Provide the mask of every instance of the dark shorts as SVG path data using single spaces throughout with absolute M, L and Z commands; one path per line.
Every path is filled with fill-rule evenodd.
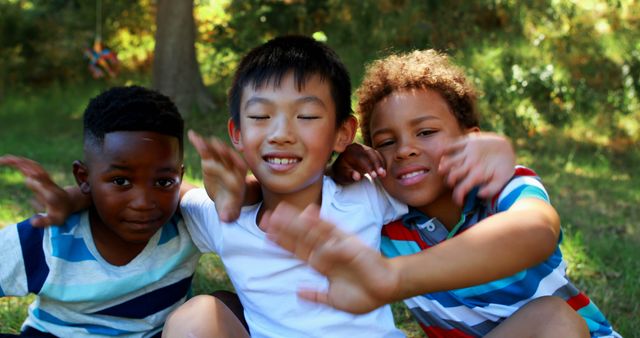
M 39 338 L 57 338 L 57 337 L 49 333 L 42 332 L 33 328 L 29 327 L 26 327 L 19 335 L 13 334 L 0 334 L 0 338 L 11 337 L 18 337 Z
M 240 321 L 247 331 L 249 332 L 248 326 L 245 319 L 243 307 L 236 293 L 224 290 L 220 290 L 212 293 L 211 296 L 215 297 L 225 304 L 234 314 Z M 20 337 L 25 338 L 58 338 L 55 335 L 37 330 L 31 327 L 27 327 L 19 334 L 6 334 L 0 333 L 0 338 Z M 162 333 L 161 331 L 152 337 L 155 338 L 160 338 Z
M 25 338 L 58 338 L 58 337 L 52 334 L 44 332 L 42 332 L 33 328 L 27 326 L 19 335 L 13 334 L 1 334 L 0 332 L 0 338 L 18 337 Z M 161 338 L 162 332 L 160 332 L 155 335 L 151 338 Z
M 244 316 L 244 310 L 239 298 L 236 293 L 230 291 L 222 290 L 212 292 L 211 296 L 215 297 L 227 306 L 234 314 L 242 324 L 249 333 L 249 329 L 246 320 Z

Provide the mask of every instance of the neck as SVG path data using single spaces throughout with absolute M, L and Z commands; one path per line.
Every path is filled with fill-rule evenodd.
M 299 190 L 283 193 L 274 192 L 263 185 L 261 188 L 262 189 L 263 203 L 258 215 L 257 223 L 259 224 L 265 211 L 273 211 L 281 202 L 285 202 L 298 209 L 301 211 L 311 204 L 315 204 L 321 207 L 322 197 L 323 178 L 322 176 L 311 184 Z
M 104 260 L 113 265 L 118 266 L 122 266 L 127 264 L 131 261 L 145 248 L 147 243 L 132 243 L 126 242 L 112 232 L 104 223 L 97 214 L 96 210 L 90 210 L 90 224 L 91 232 L 96 248 Z
M 437 199 L 427 205 L 415 208 L 430 217 L 436 217 L 450 232 L 460 219 L 462 211 L 462 206 L 457 205 L 452 198 L 452 192 L 449 191 L 439 196 Z

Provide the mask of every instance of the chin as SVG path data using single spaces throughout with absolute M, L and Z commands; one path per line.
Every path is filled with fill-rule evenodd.
M 145 244 L 152 238 L 155 233 L 156 232 L 149 234 L 133 234 L 122 238 L 126 241 L 133 244 Z

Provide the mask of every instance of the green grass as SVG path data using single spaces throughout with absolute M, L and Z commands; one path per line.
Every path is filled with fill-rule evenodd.
M 533 168 L 540 174 L 563 221 L 564 238 L 562 248 L 569 263 L 568 273 L 575 283 L 594 300 L 619 332 L 625 337 L 640 331 L 640 283 L 640 231 L 638 225 L 640 198 L 640 179 L 633 171 L 640 166 L 640 153 L 637 149 L 618 152 L 583 140 L 570 138 L 559 130 L 529 140 L 516 142 L 520 162 Z M 42 163 L 60 185 L 72 184 L 71 162 L 81 156 L 81 113 L 89 98 L 101 91 L 100 84 L 61 89 L 55 88 L 32 93 L 8 94 L 0 104 L 0 154 L 9 153 L 30 157 Z M 24 188 L 21 176 L 8 169 L 0 168 L 0 227 L 28 217 L 32 212 L 29 205 L 30 193 Z M 194 282 L 194 292 L 206 293 L 219 289 L 230 289 L 231 285 L 217 256 L 209 254 L 202 257 Z M 0 299 L 0 331 L 17 333 L 26 315 L 26 308 L 33 296 L 22 298 L 12 297 Z M 226 140 L 226 113 L 220 101 L 220 114 L 213 116 L 195 114 L 187 120 L 187 126 L 206 134 L 215 134 Z M 411 337 L 423 336 L 404 305 L 394 303 L 394 312 L 400 327 Z M 185 158 L 187 180 L 200 183 L 199 161 L 192 147 L 186 146 Z

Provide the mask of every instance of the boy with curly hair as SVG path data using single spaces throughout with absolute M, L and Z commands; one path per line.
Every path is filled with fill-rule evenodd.
M 383 158 L 379 163 L 359 164 L 352 160 L 342 160 L 355 166 L 342 172 L 347 177 L 383 166 L 386 176 L 379 178 L 387 193 L 412 207 L 409 213 L 383 227 L 381 250 L 386 259 L 311 212 L 299 214 L 283 207 L 267 221 L 272 238 L 330 278 L 328 291 L 302 290 L 299 294 L 305 299 L 328 304 L 346 311 L 358 312 L 403 299 L 429 337 L 528 336 L 619 336 L 594 304 L 569 281 L 565 273 L 566 266 L 558 245 L 561 239 L 558 217 L 540 180 L 532 170 L 518 166 L 513 177 L 499 193 L 481 199 L 476 189 L 465 197 L 463 204 L 457 203 L 453 192 L 436 169 L 440 166 L 449 167 L 451 163 L 440 163 L 443 147 L 461 136 L 479 132 L 479 119 L 476 109 L 476 93 L 460 69 L 454 66 L 445 55 L 431 50 L 388 56 L 371 64 L 358 91 L 362 134 L 366 144 L 372 146 Z M 503 236 L 502 244 L 489 248 L 485 245 L 492 236 Z M 360 156 L 366 159 L 376 156 Z

